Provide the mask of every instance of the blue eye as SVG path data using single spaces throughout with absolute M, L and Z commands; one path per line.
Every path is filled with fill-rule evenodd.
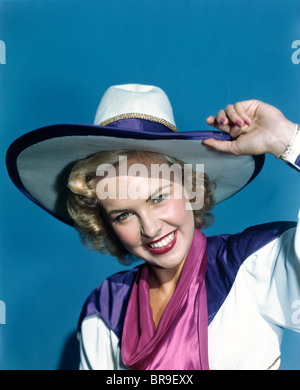
M 162 202 L 166 197 L 166 195 L 159 195 L 159 196 L 153 199 L 153 202 L 154 204 Z
M 122 214 L 115 218 L 116 223 L 117 222 L 121 222 L 127 219 L 132 213 L 128 212 L 126 212 Z

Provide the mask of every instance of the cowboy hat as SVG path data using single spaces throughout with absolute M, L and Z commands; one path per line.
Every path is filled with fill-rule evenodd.
M 12 181 L 23 194 L 52 215 L 64 222 L 73 225 L 67 211 L 66 202 L 68 194 L 67 182 L 70 171 L 75 162 L 101 151 L 114 150 L 147 150 L 171 156 L 190 164 L 204 164 L 204 171 L 215 184 L 215 201 L 218 203 L 232 196 L 253 180 L 263 166 L 264 156 L 236 156 L 218 152 L 206 147 L 202 143 L 203 139 L 212 138 L 226 140 L 230 139 L 229 135 L 218 131 L 203 131 L 179 132 L 176 126 L 171 105 L 165 93 L 159 87 L 134 84 L 111 86 L 104 94 L 98 107 L 93 125 L 83 124 L 64 124 L 47 126 L 30 132 L 22 136 L 13 142 L 7 152 L 6 161 L 9 175 Z

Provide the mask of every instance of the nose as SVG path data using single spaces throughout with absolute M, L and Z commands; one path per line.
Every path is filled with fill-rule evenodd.
M 156 215 L 154 215 L 150 212 L 140 216 L 140 220 L 141 234 L 142 236 L 153 239 L 154 238 L 158 236 L 161 229 L 159 217 L 158 219 Z

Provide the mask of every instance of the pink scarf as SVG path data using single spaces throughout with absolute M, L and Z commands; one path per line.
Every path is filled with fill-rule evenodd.
M 149 270 L 147 264 L 143 265 L 136 278 L 129 301 L 125 318 L 122 337 L 121 351 L 123 362 L 127 367 L 136 370 L 208 370 L 208 330 L 207 305 L 205 283 L 205 275 L 207 262 L 206 255 L 206 239 L 202 232 L 195 229 L 193 241 L 184 265 L 175 291 L 166 307 L 156 330 L 152 317 L 152 312 L 149 302 L 149 287 L 148 282 Z

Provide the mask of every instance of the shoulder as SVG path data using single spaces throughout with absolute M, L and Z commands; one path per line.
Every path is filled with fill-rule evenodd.
M 223 264 L 229 263 L 232 265 L 236 264 L 238 266 L 248 257 L 272 241 L 280 237 L 285 232 L 288 230 L 296 227 L 296 222 L 282 221 L 284 222 L 274 222 L 253 226 L 246 229 L 240 233 L 232 234 L 224 234 L 213 236 L 207 238 L 207 250 L 208 262 L 211 263 L 222 261 Z
M 213 236 L 207 238 L 207 261 L 206 284 L 208 307 L 208 312 L 209 322 L 211 322 L 217 312 L 227 297 L 235 281 L 237 275 L 241 266 L 248 258 L 273 241 L 278 239 L 288 230 L 296 227 L 296 223 L 292 222 L 273 222 L 250 227 L 240 233 L 232 234 L 224 234 Z
M 118 336 L 119 336 L 122 330 L 122 324 L 125 316 L 127 305 L 133 284 L 140 267 L 138 266 L 131 270 L 117 273 L 104 280 L 102 284 L 92 291 L 86 300 L 79 319 L 78 330 L 80 330 L 82 322 L 87 318 L 95 315 L 100 316 L 106 325 Z

